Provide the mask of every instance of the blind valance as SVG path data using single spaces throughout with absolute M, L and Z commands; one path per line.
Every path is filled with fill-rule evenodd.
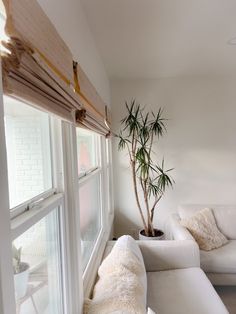
M 109 132 L 110 122 L 110 114 L 106 105 L 95 89 L 78 63 L 74 61 L 71 52 L 59 35 L 53 25 L 45 14 L 36 0 L 4 0 L 7 18 L 5 30 L 10 39 L 5 45 L 10 53 L 2 53 L 3 85 L 4 93 L 23 100 L 58 115 L 64 119 L 78 124 L 105 135 Z

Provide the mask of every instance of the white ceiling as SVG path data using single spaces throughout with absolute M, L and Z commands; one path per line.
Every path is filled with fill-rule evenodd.
M 236 75 L 236 46 L 226 45 L 229 39 L 236 36 L 236 0 L 82 0 L 89 24 L 109 76 L 123 78 L 151 78 L 185 76 Z

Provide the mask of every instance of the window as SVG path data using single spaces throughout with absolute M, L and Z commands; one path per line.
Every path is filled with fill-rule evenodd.
M 64 145 L 75 140 L 74 126 L 65 123 L 43 111 L 34 108 L 27 104 L 9 97 L 4 97 L 4 118 L 8 173 L 9 207 L 11 217 L 12 251 L 12 260 L 14 272 L 14 287 L 17 314 L 32 314 L 36 313 L 55 314 L 64 314 L 66 308 L 75 309 L 75 300 L 70 298 L 72 289 L 84 289 L 80 284 L 83 279 L 76 278 L 74 282 L 68 269 L 79 264 L 83 273 L 84 283 L 90 282 L 90 270 L 94 267 L 101 244 L 105 242 L 105 231 L 107 227 L 110 189 L 109 182 L 110 156 L 108 152 L 108 141 L 102 136 L 91 131 L 80 128 L 76 128 L 77 168 L 73 159 L 73 149 Z M 67 187 L 72 177 L 69 161 L 73 164 L 72 169 L 78 168 L 77 181 L 76 185 L 78 189 L 80 224 L 69 230 L 76 207 L 67 199 L 75 197 L 75 193 L 66 191 L 65 198 L 63 180 L 65 180 Z M 80 234 L 80 240 L 83 254 L 77 256 L 77 249 L 73 245 L 68 249 L 65 244 L 69 246 L 73 243 L 75 234 Z M 72 208 L 69 215 L 65 210 L 69 203 Z M 73 182 L 71 191 L 75 187 Z
M 21 255 L 22 263 L 19 270 L 22 272 L 14 274 L 15 294 L 18 312 L 23 314 L 42 313 L 63 313 L 62 295 L 61 287 L 62 277 L 60 249 L 59 216 L 59 212 L 60 208 L 56 208 L 14 240 L 13 244 L 16 250 L 21 250 Z
M 36 196 L 52 189 L 51 153 L 50 134 L 50 123 L 48 114 L 33 108 L 23 103 L 8 97 L 4 97 L 5 127 L 7 151 L 8 172 L 10 207 L 11 209 L 35 197 Z
M 100 178 L 99 174 L 94 174 L 88 179 L 81 183 L 80 184 L 79 192 L 80 208 L 80 229 L 82 241 L 81 242 L 82 248 L 83 266 L 83 270 L 87 264 L 96 241 L 98 236 L 101 229 L 101 208 L 100 185 Z
M 4 115 L 8 171 L 9 200 L 12 217 L 11 224 L 13 241 L 12 252 L 12 258 L 14 273 L 15 296 L 17 309 L 16 314 L 32 314 L 36 313 L 59 314 L 64 313 L 64 302 L 63 279 L 64 273 L 62 239 L 61 227 L 63 226 L 63 217 L 62 213 L 64 209 L 63 194 L 58 192 L 54 182 L 54 174 L 57 161 L 53 155 L 53 147 L 60 146 L 60 139 L 53 137 L 52 126 L 60 125 L 60 121 L 46 113 L 36 109 L 22 102 L 4 96 Z
M 105 137 L 84 129 L 76 129 L 73 124 L 59 119 L 22 101 L 4 96 L 4 106 L 0 100 L 0 140 L 1 152 L 0 165 L 2 170 L 1 183 L 2 214 L 0 222 L 1 231 L 4 236 L 0 238 L 0 278 L 0 313 L 33 314 L 39 313 L 52 314 L 78 313 L 83 303 L 83 297 L 89 293 L 105 244 L 108 239 L 111 225 L 107 228 L 110 189 L 109 184 L 109 161 Z M 5 17 L 0 14 L 0 39 L 8 39 L 4 32 Z M 71 117 L 65 108 L 65 117 L 71 122 Z M 80 254 L 80 242 L 82 247 L 82 254 Z M 78 199 L 80 211 L 77 211 Z M 0 44 L 2 50 L 7 50 Z M 28 93 L 23 93 L 26 98 Z
M 94 133 L 84 129 L 78 128 L 77 131 L 77 141 L 78 163 L 78 174 L 80 177 L 93 170 L 99 166 L 99 153 L 98 155 L 99 136 Z
M 83 271 L 85 270 L 102 227 L 102 209 L 101 186 L 102 175 L 101 164 L 101 139 L 99 135 L 90 131 L 79 128 L 77 128 L 77 147 L 78 155 L 79 189 L 80 226 L 82 254 Z
M 6 12 L 0 12 L 0 36 L 1 40 L 7 41 L 8 38 L 6 34 L 5 33 L 4 29 L 5 25 L 5 21 L 6 19 L 3 13 L 4 13 Z M 7 51 L 7 50 L 0 42 L 0 49 L 3 51 Z M 0 10 L 1 11 L 1 7 Z
M 112 210 L 113 206 L 113 194 L 112 187 L 113 189 L 112 178 L 112 169 L 111 150 L 111 142 L 110 138 L 107 138 L 106 141 L 106 156 L 105 169 L 106 185 L 106 189 L 105 187 L 106 193 L 106 198 L 107 212 L 110 216 L 111 215 L 113 214 Z

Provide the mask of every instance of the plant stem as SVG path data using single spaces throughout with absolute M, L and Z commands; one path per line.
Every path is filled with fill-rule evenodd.
M 149 236 L 150 232 L 152 236 L 155 236 L 155 234 L 151 219 L 149 208 L 148 196 L 147 185 L 147 179 L 145 179 L 143 186 L 144 198 L 146 206 L 147 215 L 148 227 L 148 234 L 145 235 Z
M 136 168 L 136 163 L 135 159 L 137 143 L 137 140 L 135 136 L 135 131 L 134 129 L 132 136 L 132 140 L 131 144 L 132 150 L 132 155 L 130 151 L 129 150 L 131 166 L 132 170 L 132 174 L 134 189 L 136 202 L 138 207 L 139 212 L 141 217 L 145 232 L 146 235 L 148 231 L 148 229 L 147 225 L 145 221 L 145 220 L 140 203 L 137 189 L 137 185 Z
M 151 210 L 151 222 L 153 222 L 155 208 L 157 204 L 163 195 L 163 193 L 161 193 L 161 195 L 156 199 L 155 200 Z
M 146 235 L 148 232 L 148 228 L 146 223 L 145 220 L 141 207 L 138 195 L 137 186 L 136 174 L 135 169 L 135 161 L 133 160 L 131 160 L 132 175 L 134 188 L 135 195 L 136 201 L 138 207 L 139 213 L 140 213 L 144 228 L 145 232 Z

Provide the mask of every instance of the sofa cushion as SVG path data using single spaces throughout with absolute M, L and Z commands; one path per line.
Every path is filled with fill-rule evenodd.
M 146 314 L 146 289 L 147 285 L 146 278 L 146 272 L 141 252 L 134 239 L 129 236 L 123 236 L 117 241 L 109 255 L 104 259 L 98 271 L 98 280 L 94 288 L 93 295 L 93 299 L 86 303 L 84 313 L 93 314 L 123 313 L 136 314 Z
M 230 240 L 227 244 L 217 249 L 208 252 L 200 250 L 200 254 L 201 266 L 203 270 L 207 272 L 220 273 L 236 273 L 236 240 Z
M 137 243 L 131 236 L 127 235 L 123 235 L 117 240 L 113 248 L 114 250 L 129 251 L 133 253 L 137 258 L 141 265 L 142 271 L 140 278 L 142 285 L 144 288 L 144 302 L 146 306 L 147 287 L 147 283 L 146 270 L 142 253 L 141 252 L 139 245 Z
M 203 208 L 207 207 L 212 209 L 216 220 L 217 225 L 219 229 L 228 239 L 232 240 L 236 240 L 236 230 L 235 226 L 236 216 L 236 205 L 225 205 L 193 204 L 187 204 L 179 206 L 178 211 L 179 214 L 181 219 L 183 219 L 187 218 L 191 216 Z
M 145 271 L 145 269 L 144 260 L 140 249 L 138 244 L 137 243 L 131 236 L 127 235 L 123 235 L 117 240 L 113 248 L 113 249 L 128 250 L 130 251 L 137 257 L 141 264 L 144 271 Z
M 147 275 L 148 286 L 147 303 L 155 312 L 163 314 L 184 314 L 188 313 L 195 314 L 227 314 L 228 312 L 224 305 L 204 273 L 200 268 L 190 268 L 186 269 L 171 270 L 156 272 L 148 272 Z
M 221 233 L 217 227 L 214 216 L 211 209 L 206 208 L 197 212 L 192 216 L 188 218 L 180 220 L 181 225 L 187 228 L 190 232 L 198 244 L 200 249 L 208 251 L 216 248 L 220 247 L 228 242 L 225 236 Z

